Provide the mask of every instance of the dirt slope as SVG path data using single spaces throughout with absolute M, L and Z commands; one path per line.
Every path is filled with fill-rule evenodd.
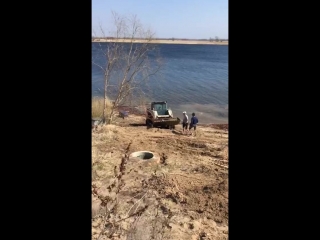
M 227 126 L 199 126 L 196 132 L 191 135 L 184 135 L 180 125 L 173 131 L 165 129 L 148 129 L 143 125 L 144 117 L 131 115 L 124 120 L 120 119 L 113 125 L 100 127 L 92 132 L 92 239 L 182 239 L 228 239 L 228 133 Z M 154 157 L 150 160 L 145 160 L 129 157 L 132 152 L 145 150 L 154 153 Z

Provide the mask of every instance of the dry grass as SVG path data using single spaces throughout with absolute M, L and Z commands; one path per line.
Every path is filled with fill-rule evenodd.
M 92 117 L 94 118 L 98 117 L 102 117 L 103 115 L 103 105 L 104 107 L 103 100 L 104 102 L 103 98 L 99 97 L 96 97 L 92 99 Z M 107 107 L 107 114 L 110 113 L 111 109 L 111 101 L 109 100 L 107 100 L 106 109 Z
M 105 126 L 101 126 L 96 132 L 99 134 L 94 138 L 92 140 L 92 145 L 107 143 L 109 143 L 113 142 L 113 141 L 118 139 L 117 134 L 118 130 L 117 129 L 116 130 L 114 125 L 103 125 Z

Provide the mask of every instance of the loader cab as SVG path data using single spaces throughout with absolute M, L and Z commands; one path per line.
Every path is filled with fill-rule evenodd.
M 152 102 L 151 105 L 151 109 L 155 111 L 157 111 L 158 115 L 167 115 L 168 113 L 167 107 L 167 103 L 166 101 L 164 102 Z

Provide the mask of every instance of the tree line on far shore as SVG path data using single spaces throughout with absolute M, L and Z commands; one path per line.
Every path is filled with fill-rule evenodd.
M 177 38 L 171 37 L 173 38 L 153 38 L 153 40 L 158 40 L 175 41 L 175 40 L 182 41 L 199 41 L 222 42 L 228 41 L 228 39 L 220 39 L 219 37 L 211 38 L 211 37 L 207 39 L 193 39 L 181 38 Z M 92 36 L 92 40 L 96 40 L 101 39 L 110 40 L 117 39 L 114 37 L 96 37 Z M 144 38 L 134 38 L 134 40 L 147 40 Z M 120 39 L 130 39 L 132 38 L 124 37 Z

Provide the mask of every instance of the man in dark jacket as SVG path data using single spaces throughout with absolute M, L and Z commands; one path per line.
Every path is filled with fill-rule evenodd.
M 189 129 L 190 131 L 193 126 L 194 130 L 196 130 L 196 126 L 198 122 L 198 119 L 195 115 L 195 113 L 192 113 L 192 116 L 189 127 Z

